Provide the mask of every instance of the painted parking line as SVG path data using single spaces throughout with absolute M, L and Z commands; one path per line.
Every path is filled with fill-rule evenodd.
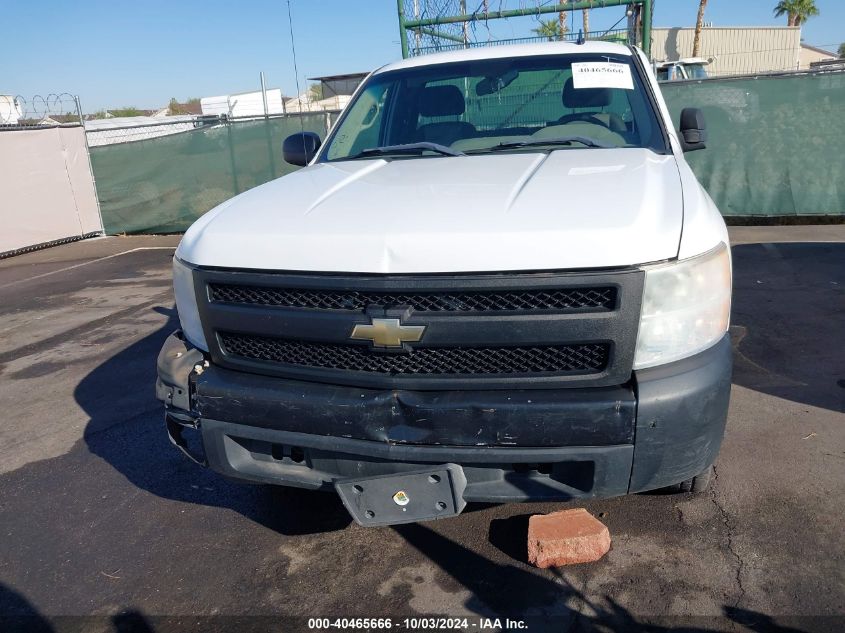
M 139 247 L 95 259 L 38 275 L 0 285 L 0 289 L 4 289 L 10 287 L 23 283 L 29 282 L 76 269 L 124 255 L 140 251 L 155 250 L 175 250 L 177 246 L 150 246 L 146 247 Z

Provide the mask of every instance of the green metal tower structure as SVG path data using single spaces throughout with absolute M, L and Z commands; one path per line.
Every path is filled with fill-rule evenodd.
M 581 0 L 542 6 L 538 2 L 537 6 L 493 11 L 486 10 L 488 3 L 484 3 L 485 10 L 467 14 L 465 0 L 460 1 L 460 13 L 455 15 L 441 14 L 428 18 L 416 11 L 417 15 L 408 19 L 405 0 L 397 0 L 397 5 L 402 53 L 403 59 L 413 54 L 421 54 L 427 49 L 419 47 L 419 42 L 422 36 L 438 41 L 443 40 L 450 43 L 436 48 L 440 49 L 477 46 L 483 43 L 468 42 L 466 24 L 486 21 L 574 11 L 579 10 L 626 6 L 630 7 L 632 19 L 629 20 L 627 40 L 637 44 L 650 56 L 653 0 Z M 465 25 L 461 35 L 443 29 L 457 25 Z M 587 39 L 609 39 L 605 33 L 596 38 L 596 33 L 588 33 L 583 35 Z M 416 38 L 417 45 L 412 49 L 409 45 L 409 33 Z M 420 1 L 425 4 L 426 0 L 414 0 L 414 6 L 419 7 Z M 521 38 L 525 40 L 542 38 Z

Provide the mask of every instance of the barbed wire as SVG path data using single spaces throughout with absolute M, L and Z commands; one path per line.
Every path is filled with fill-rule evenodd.
M 50 93 L 45 96 L 38 94 L 28 99 L 20 95 L 0 95 L 0 125 L 4 126 L 27 127 L 53 127 L 65 125 L 81 125 L 80 116 L 76 97 L 66 92 L 60 93 Z

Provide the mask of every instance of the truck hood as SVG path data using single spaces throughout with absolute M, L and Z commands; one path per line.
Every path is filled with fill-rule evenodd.
M 624 148 L 507 153 L 459 157 L 358 160 L 316 164 L 241 194 L 203 216 L 187 231 L 177 252 L 180 259 L 195 265 L 270 270 L 386 273 L 425 273 L 571 269 L 627 266 L 672 258 L 678 253 L 682 224 L 682 193 L 676 159 L 644 149 Z

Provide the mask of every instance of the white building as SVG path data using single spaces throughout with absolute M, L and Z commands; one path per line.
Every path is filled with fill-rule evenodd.
M 837 56 L 832 53 L 801 43 L 801 27 L 704 27 L 701 36 L 701 47 L 698 57 L 713 59 L 707 69 L 708 75 L 714 77 L 730 75 L 746 75 L 807 69 L 811 62 Z M 658 62 L 692 57 L 695 28 L 653 28 L 651 54 L 653 59 Z
M 200 100 L 203 115 L 224 115 L 230 117 L 253 117 L 264 116 L 265 112 L 262 91 L 255 91 L 228 95 L 205 97 Z M 283 96 L 279 88 L 266 90 L 267 108 L 266 114 L 282 114 L 284 110 L 283 101 L 288 98 Z
M 87 135 L 88 145 L 92 147 L 135 141 L 147 140 L 192 130 L 196 128 L 195 119 L 192 115 L 180 115 L 163 118 L 151 116 L 117 117 L 111 116 L 101 119 L 86 120 L 84 124 Z
M 350 95 L 337 95 L 315 101 L 309 91 L 299 96 L 285 101 L 285 108 L 287 113 L 310 112 L 339 111 L 346 107 L 351 99 Z
M 23 113 L 22 106 L 18 98 L 12 95 L 4 95 L 0 94 L 0 125 L 17 125 L 20 118 L 23 118 Z
M 799 53 L 799 62 L 801 68 L 810 68 L 814 63 L 836 59 L 839 57 L 836 53 L 802 43 L 800 52 Z

